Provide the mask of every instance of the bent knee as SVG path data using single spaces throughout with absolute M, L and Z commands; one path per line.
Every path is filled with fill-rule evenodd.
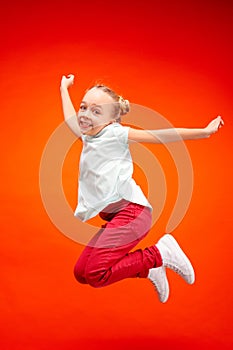
M 107 283 L 108 278 L 109 274 L 111 274 L 110 270 L 107 270 L 103 268 L 99 268 L 98 266 L 91 264 L 83 264 L 83 262 L 79 260 L 78 260 L 74 267 L 74 268 L 73 272 L 76 280 L 80 283 L 84 284 L 88 284 L 93 287 L 95 288 L 99 288 L 105 286 Z
M 86 271 L 86 282 L 91 286 L 95 288 L 99 288 L 103 287 L 108 284 L 107 283 L 108 277 L 107 279 L 108 271 L 104 270 L 96 269 L 92 270 L 90 269 Z
M 80 283 L 85 284 L 87 283 L 85 276 L 85 271 L 84 269 L 79 262 L 79 261 L 75 264 L 73 272 L 76 280 Z

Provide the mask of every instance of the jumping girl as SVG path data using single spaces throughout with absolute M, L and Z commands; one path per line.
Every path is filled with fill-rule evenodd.
M 74 83 L 74 75 L 62 76 L 60 91 L 65 121 L 74 134 L 82 139 L 83 145 L 80 161 L 80 170 L 78 194 L 78 204 L 74 214 L 80 220 L 85 221 L 99 214 L 106 222 L 84 249 L 75 266 L 74 271 L 75 278 L 81 283 L 90 285 L 94 287 L 103 287 L 126 278 L 147 278 L 154 284 L 160 301 L 165 303 L 169 296 L 169 286 L 166 274 L 166 268 L 170 268 L 177 273 L 189 284 L 194 284 L 195 276 L 191 263 L 172 235 L 166 234 L 154 245 L 142 250 L 131 251 L 147 234 L 151 226 L 151 216 L 152 208 L 141 189 L 132 178 L 133 166 L 128 143 L 135 142 L 164 143 L 185 140 L 208 138 L 225 124 L 220 116 L 211 121 L 205 128 L 192 129 L 182 128 L 154 130 L 139 130 L 121 125 L 121 117 L 129 112 L 130 106 L 129 102 L 121 97 L 108 87 L 100 84 L 92 87 L 85 93 L 77 115 L 67 89 Z

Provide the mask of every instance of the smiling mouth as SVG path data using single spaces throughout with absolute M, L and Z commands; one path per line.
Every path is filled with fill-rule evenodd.
M 87 129 L 93 126 L 93 125 L 87 122 L 83 121 L 79 121 L 79 126 L 83 129 Z

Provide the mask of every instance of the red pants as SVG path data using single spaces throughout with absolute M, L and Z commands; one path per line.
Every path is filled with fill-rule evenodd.
M 108 206 L 105 211 L 100 213 L 100 216 L 107 221 L 84 249 L 74 268 L 74 273 L 75 277 L 80 283 L 89 284 L 94 287 L 103 287 L 123 279 L 131 277 L 147 277 L 150 268 L 162 266 L 162 259 L 158 249 L 154 246 L 149 247 L 144 250 L 140 249 L 130 252 L 146 235 L 150 229 L 151 225 L 151 212 L 149 208 L 123 200 L 117 203 L 120 210 L 113 210 L 113 205 Z

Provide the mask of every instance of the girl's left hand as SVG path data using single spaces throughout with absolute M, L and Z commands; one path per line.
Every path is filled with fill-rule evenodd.
M 224 122 L 222 118 L 220 117 L 222 116 L 218 116 L 218 117 L 211 121 L 205 129 L 206 133 L 207 133 L 207 137 L 208 137 L 214 133 L 216 133 L 224 124 Z
M 73 74 L 69 74 L 68 76 L 63 75 L 61 81 L 61 88 L 65 88 L 67 89 L 72 85 L 74 84 L 74 76 Z

